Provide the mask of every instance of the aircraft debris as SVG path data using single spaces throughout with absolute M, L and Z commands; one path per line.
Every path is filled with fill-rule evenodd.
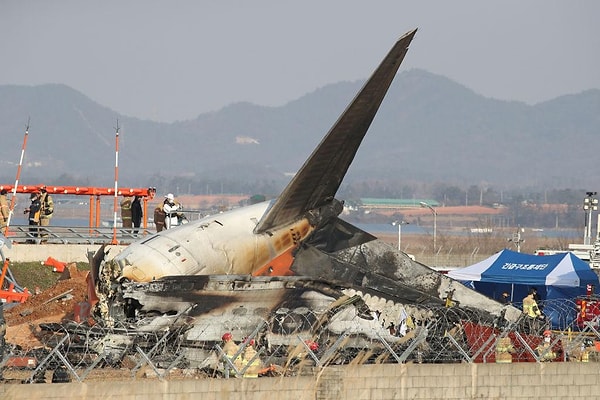
M 487 327 L 518 319 L 520 310 L 502 305 L 421 264 L 384 242 L 339 218 L 344 204 L 335 195 L 415 35 L 414 29 L 399 39 L 348 107 L 277 199 L 203 218 L 144 238 L 130 245 L 112 259 L 107 259 L 103 245 L 91 258 L 88 299 L 93 308 L 97 324 L 86 331 L 85 337 L 109 363 L 117 362 L 133 349 L 151 353 L 164 341 L 177 343 L 178 353 L 190 366 L 223 369 L 223 362 L 244 376 L 255 377 L 271 365 L 286 365 L 309 356 L 317 363 L 382 361 L 391 354 L 399 361 L 405 360 L 415 348 L 421 362 L 423 353 L 439 351 L 426 340 L 432 335 L 442 337 L 468 314 Z M 235 354 L 246 362 L 237 366 L 228 353 L 217 354 L 225 331 L 237 337 L 248 337 Z M 64 331 L 81 332 L 84 324 L 60 326 Z M 269 359 L 265 362 L 256 362 L 257 357 Z M 298 344 L 304 347 L 295 351 Z
M 52 257 L 48 257 L 43 263 L 42 261 L 42 265 L 44 265 L 52 267 L 53 272 L 57 272 L 62 273 L 67 265 L 67 263 L 59 261 Z
M 45 301 L 42 305 L 45 305 L 53 301 L 60 300 L 60 299 L 68 297 L 73 290 L 74 289 L 70 289 L 64 292 Z

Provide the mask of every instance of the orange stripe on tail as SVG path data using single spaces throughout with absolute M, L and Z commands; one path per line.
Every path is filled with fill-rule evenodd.
M 295 249 L 296 248 L 292 247 L 280 255 L 273 259 L 268 263 L 254 272 L 252 276 L 290 276 L 294 275 L 290 268 L 294 260 L 294 258 L 292 254 Z

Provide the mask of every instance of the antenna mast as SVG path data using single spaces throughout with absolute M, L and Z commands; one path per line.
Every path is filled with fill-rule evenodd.
M 10 207 L 9 214 L 4 233 L 6 237 L 8 234 L 10 224 L 12 215 L 13 215 L 15 204 L 17 189 L 18 184 L 22 167 L 27 140 L 30 123 L 30 118 L 29 116 L 25 131 L 23 144 L 17 171 L 16 177 L 15 184 L 13 188 Z
M 112 244 L 114 245 L 118 244 L 117 237 L 117 223 L 118 201 L 118 164 L 119 142 L 119 129 L 118 118 L 117 120 L 117 125 L 115 129 L 115 175 L 114 180 L 115 178 L 114 185 L 114 204 L 113 227 L 113 233 Z

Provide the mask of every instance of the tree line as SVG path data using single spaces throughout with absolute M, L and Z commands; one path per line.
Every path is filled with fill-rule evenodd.
M 408 182 L 404 179 L 386 179 L 350 180 L 342 183 L 336 197 L 350 203 L 358 203 L 361 198 L 369 197 L 374 198 L 405 199 L 424 198 L 435 200 L 443 206 L 470 206 L 475 205 L 505 208 L 511 226 L 534 226 L 542 228 L 564 227 L 577 228 L 585 224 L 586 215 L 583 210 L 583 201 L 589 189 L 518 187 L 508 187 L 500 188 L 488 183 L 462 185 L 439 182 Z M 256 195 L 269 199 L 277 196 L 289 181 L 288 176 L 280 179 L 268 178 L 249 180 L 213 177 L 153 175 L 148 177 L 140 177 L 140 182 L 123 184 L 138 187 L 156 187 L 158 194 L 167 193 L 199 195 L 204 194 L 247 194 L 249 198 Z M 90 186 L 95 185 L 89 177 L 82 178 L 67 174 L 62 174 L 54 179 L 42 180 L 35 178 L 30 184 L 44 182 L 55 185 L 69 185 Z M 552 208 L 546 205 L 559 205 Z

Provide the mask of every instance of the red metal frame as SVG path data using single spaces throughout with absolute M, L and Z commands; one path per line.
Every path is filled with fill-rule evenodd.
M 7 303 L 16 302 L 24 303 L 30 295 L 30 294 L 26 287 L 23 292 L 16 292 L 14 289 L 14 284 L 10 282 L 8 290 L 3 290 L 4 281 L 5 279 L 9 264 L 9 258 L 5 259 L 1 274 L 0 275 L 0 299 L 5 299 Z
M 62 195 L 84 195 L 89 196 L 90 200 L 89 217 L 89 227 L 100 227 L 100 196 L 114 196 L 115 192 L 114 188 L 93 187 L 67 186 L 37 185 L 18 185 L 14 192 L 15 185 L 8 185 L 0 185 L 0 190 L 5 189 L 14 193 L 33 193 L 38 191 L 45 186 L 46 190 L 49 194 Z M 118 188 L 117 192 L 117 196 L 140 196 L 143 200 L 143 215 L 147 215 L 147 201 L 152 200 L 156 193 L 155 188 Z M 144 217 L 144 228 L 147 229 L 147 221 Z M 95 207 L 93 206 L 94 202 L 94 197 L 96 198 Z

